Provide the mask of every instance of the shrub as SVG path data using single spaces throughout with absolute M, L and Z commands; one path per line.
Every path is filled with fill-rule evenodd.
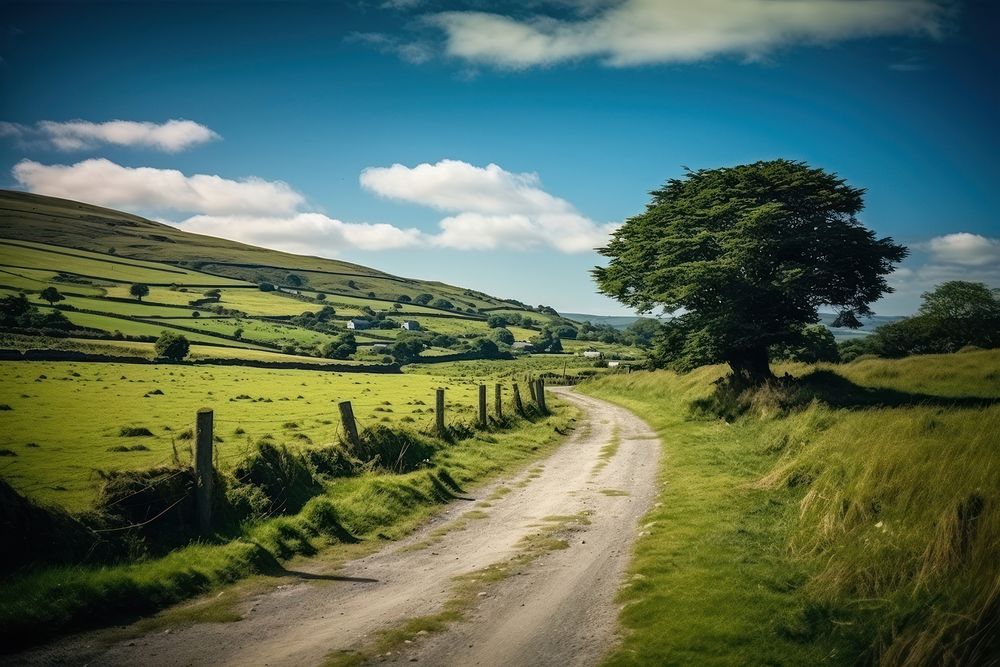
M 185 336 L 179 333 L 171 331 L 164 331 L 156 341 L 155 346 L 155 350 L 158 357 L 179 361 L 188 355 L 190 348 L 189 342 Z
M 148 428 L 139 426 L 124 426 L 119 429 L 119 437 L 139 437 L 152 436 L 153 434 Z

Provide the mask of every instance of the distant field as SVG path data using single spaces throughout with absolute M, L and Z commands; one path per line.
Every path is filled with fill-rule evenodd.
M 329 341 L 334 340 L 335 336 L 301 328 L 257 320 L 230 318 L 219 319 L 215 318 L 164 319 L 164 323 L 200 329 L 207 334 L 218 333 L 232 336 L 238 327 L 244 330 L 244 338 L 278 345 L 295 344 L 313 348 Z M 231 345 L 239 344 L 231 341 Z
M 463 308 L 494 307 L 504 305 L 501 300 L 481 293 L 438 282 L 403 278 L 370 268 L 337 260 L 292 254 L 255 247 L 223 239 L 191 234 L 177 227 L 153 222 L 134 215 L 77 202 L 19 192 L 0 191 L 0 228 L 5 236 L 19 243 L 36 242 L 86 249 L 104 257 L 113 248 L 117 257 L 131 262 L 152 261 L 187 262 L 202 268 L 204 272 L 219 274 L 256 283 L 261 281 L 282 282 L 292 272 L 307 280 L 306 288 L 331 292 L 356 293 L 360 299 L 373 291 L 381 299 L 393 299 L 402 293 L 412 297 L 425 292 L 446 299 Z M 214 277 L 213 284 L 226 279 Z
M 237 284 L 235 280 L 193 273 L 187 270 L 163 267 L 155 267 L 148 263 L 138 264 L 128 260 L 119 260 L 105 257 L 99 259 L 91 253 L 84 254 L 68 249 L 43 248 L 26 244 L 13 244 L 0 242 L 0 266 L 21 267 L 40 269 L 54 269 L 67 273 L 100 278 L 115 282 L 172 283 L 198 283 L 218 285 Z
M 0 473 L 15 487 L 42 501 L 74 509 L 85 509 L 92 500 L 99 481 L 94 470 L 139 469 L 170 461 L 173 443 L 186 457 L 190 441 L 181 438 L 192 426 L 197 408 L 214 407 L 220 464 L 226 468 L 239 459 L 250 441 L 266 434 L 297 448 L 332 442 L 340 429 L 337 402 L 350 399 L 361 426 L 384 422 L 399 427 L 423 428 L 433 423 L 434 388 L 442 385 L 447 389 L 448 419 L 472 420 L 476 403 L 476 384 L 464 379 L 422 375 L 343 374 L 339 373 L 212 366 L 176 366 L 58 362 L 3 362 L 0 366 L 0 404 L 10 407 L 0 411 L 0 449 L 14 453 L 0 458 Z M 141 437 L 120 437 L 121 427 L 146 427 L 153 435 Z M 143 446 L 148 450 L 120 452 L 108 451 L 115 446 Z
M 123 340 L 107 340 L 64 338 L 51 338 L 5 334 L 0 334 L 0 347 L 22 350 L 74 350 L 92 354 L 135 356 L 150 359 L 155 359 L 154 343 Z M 350 360 L 332 360 L 323 358 L 286 354 L 270 350 L 226 347 L 193 343 L 190 348 L 189 359 L 243 359 L 256 361 L 289 362 L 319 364 L 335 363 L 339 365 L 350 365 L 361 363 Z
M 458 341 L 449 349 L 437 349 L 426 356 L 464 351 L 469 339 L 492 336 L 487 317 L 497 314 L 529 319 L 534 325 L 508 327 L 517 341 L 526 341 L 539 334 L 542 326 L 568 324 L 554 312 L 540 312 L 472 290 L 437 282 L 402 278 L 370 268 L 333 260 L 278 252 L 211 237 L 189 234 L 174 226 L 155 223 L 133 215 L 80 203 L 18 192 L 0 191 L 0 280 L 0 296 L 24 291 L 35 304 L 41 304 L 40 291 L 54 286 L 65 298 L 55 306 L 65 310 L 70 321 L 80 326 L 126 336 L 157 336 L 168 327 L 183 332 L 191 342 L 222 346 L 232 350 L 279 349 L 298 355 L 317 355 L 322 346 L 347 331 L 347 319 L 387 317 L 396 325 L 387 329 L 374 328 L 355 334 L 359 343 L 393 342 L 401 333 L 398 323 L 415 319 L 425 333 L 450 335 Z M 331 306 L 336 314 L 319 323 L 306 317 L 294 323 L 289 320 L 326 308 Z M 413 303 L 418 296 L 451 302 L 451 309 Z M 130 296 L 135 283 L 145 284 L 149 292 L 140 300 Z M 242 340 L 233 340 L 236 330 L 243 329 Z M 192 306 L 192 302 L 214 297 L 212 301 Z M 429 346 L 432 336 L 425 336 L 422 342 Z M 269 282 L 275 289 L 259 289 Z

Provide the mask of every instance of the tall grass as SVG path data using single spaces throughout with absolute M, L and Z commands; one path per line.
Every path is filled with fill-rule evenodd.
M 626 589 L 623 622 L 632 630 L 611 664 L 757 664 L 773 662 L 876 662 L 889 665 L 988 664 L 1000 654 L 1000 405 L 990 401 L 1000 396 L 1000 351 L 867 361 L 841 366 L 808 367 L 794 364 L 779 369 L 804 378 L 740 396 L 721 396 L 713 382 L 723 370 L 709 367 L 683 376 L 662 372 L 603 378 L 583 390 L 633 407 L 660 429 L 665 445 L 661 504 L 649 517 L 656 527 L 638 542 L 632 585 Z M 706 416 L 705 407 L 719 410 L 728 420 Z

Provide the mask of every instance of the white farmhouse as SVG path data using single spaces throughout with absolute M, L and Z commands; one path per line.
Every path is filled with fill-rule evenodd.
M 588 350 L 583 352 L 583 357 L 590 359 L 599 359 L 603 356 L 600 351 L 592 350 Z
M 422 329 L 418 321 L 411 320 L 407 320 L 401 323 L 401 329 L 412 331 L 418 331 Z
M 347 323 L 347 328 L 351 330 L 365 330 L 371 328 L 371 322 L 367 320 L 361 319 L 350 319 Z

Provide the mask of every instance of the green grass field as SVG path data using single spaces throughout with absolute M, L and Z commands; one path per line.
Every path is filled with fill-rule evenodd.
M 997 651 L 997 610 L 1000 606 L 1000 456 L 1000 350 L 952 355 L 912 357 L 899 361 L 873 360 L 833 367 L 779 366 L 775 370 L 812 378 L 819 398 L 791 400 L 783 391 L 764 391 L 743 397 L 751 412 L 728 422 L 691 412 L 692 402 L 708 397 L 724 369 L 709 366 L 686 375 L 663 372 L 611 376 L 583 386 L 583 391 L 624 405 L 647 419 L 663 438 L 662 489 L 656 508 L 648 516 L 622 597 L 625 641 L 608 660 L 609 665 L 754 664 L 978 664 Z
M 14 453 L 0 460 L 1 474 L 17 488 L 45 502 L 75 509 L 84 509 L 93 498 L 98 480 L 94 470 L 139 469 L 170 461 L 173 446 L 186 450 L 191 442 L 180 438 L 193 425 L 196 409 L 207 406 L 215 409 L 220 458 L 224 467 L 238 460 L 250 442 L 266 434 L 297 448 L 334 442 L 341 426 L 336 402 L 350 399 L 360 426 L 382 423 L 403 428 L 424 428 L 433 423 L 434 389 L 442 385 L 447 390 L 447 419 L 472 421 L 476 402 L 476 384 L 468 379 L 417 375 L 354 374 L 212 366 L 155 366 L 61 362 L 5 362 L 0 365 L 0 403 L 10 408 L 0 411 L 0 448 Z M 153 435 L 142 437 L 120 437 L 122 427 L 146 427 Z M 145 451 L 112 452 L 110 447 L 142 445 Z

